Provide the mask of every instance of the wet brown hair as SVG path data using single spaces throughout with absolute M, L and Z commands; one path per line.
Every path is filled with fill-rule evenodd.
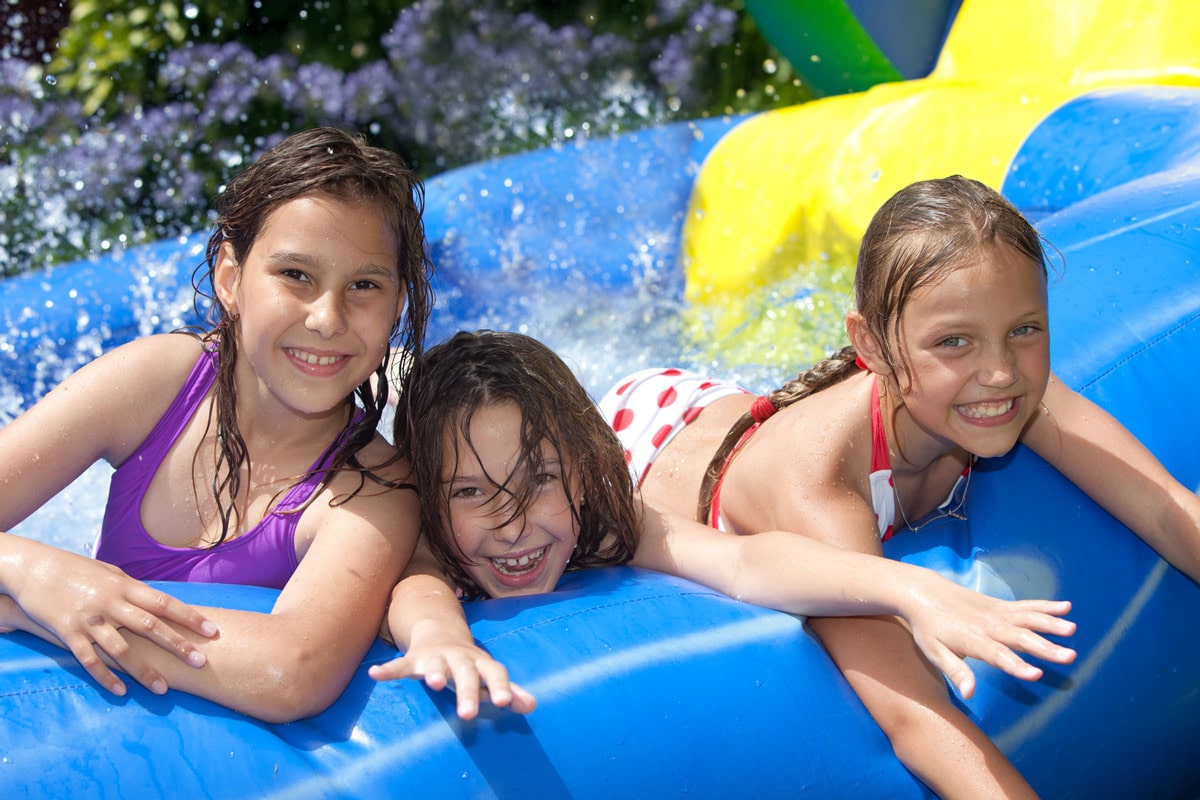
M 214 399 L 218 452 L 211 485 L 221 522 L 220 543 L 235 529 L 239 516 L 236 504 L 241 488 L 241 468 L 248 463 L 249 455 L 238 428 L 234 372 L 238 354 L 235 320 L 216 298 L 211 288 L 221 246 L 228 243 L 239 263 L 249 253 L 270 214 L 284 203 L 305 195 L 321 195 L 346 204 L 366 204 L 378 210 L 393 230 L 397 245 L 397 272 L 407 300 L 404 314 L 392 325 L 392 343 L 415 359 L 420 357 L 433 298 L 431 285 L 432 265 L 427 254 L 423 224 L 424 188 L 420 179 L 394 152 L 368 145 L 364 136 L 326 127 L 295 133 L 273 147 L 230 181 L 216 202 L 217 219 L 207 244 L 205 259 L 192 278 L 198 296 L 212 300 L 206 316 L 211 327 L 202 338 L 219 353 Z M 385 357 L 372 380 L 366 381 L 354 391 L 364 414 L 357 423 L 350 412 L 354 398 L 347 398 L 347 423 L 339 438 L 340 445 L 320 485 L 326 485 L 335 471 L 349 467 L 376 481 L 376 475 L 357 462 L 355 454 L 372 441 L 387 403 L 389 358 Z
M 1006 198 L 981 182 L 957 175 L 913 183 L 893 195 L 874 215 L 862 239 L 855 274 L 855 304 L 890 365 L 907 368 L 902 353 L 896 353 L 901 317 L 914 291 L 938 282 L 950 271 L 969 263 L 970 256 L 985 247 L 1008 246 L 1048 273 L 1042 236 Z M 857 371 L 855 348 L 848 345 L 766 396 L 778 410 L 841 381 Z M 707 525 L 711 511 L 713 491 L 736 445 L 755 422 L 748 412 L 735 422 L 710 461 L 702 481 L 697 508 L 698 519 Z
M 465 557 L 449 528 L 449 500 L 444 475 L 448 466 L 444 462 L 449 437 L 457 437 L 471 448 L 470 421 L 479 408 L 510 402 L 522 411 L 521 454 L 510 475 L 494 477 L 498 492 L 510 493 L 511 520 L 523 514 L 532 501 L 533 485 L 510 486 L 513 474 L 535 475 L 543 471 L 542 445 L 547 442 L 564 466 L 564 483 L 579 530 L 578 544 L 567 569 L 574 570 L 627 563 L 636 551 L 642 512 L 621 446 L 583 386 L 567 366 L 551 349 L 531 337 L 511 332 L 480 331 L 475 333 L 461 332 L 427 351 L 422 370 L 407 373 L 402 393 L 408 402 L 407 413 L 396 416 L 395 442 L 406 444 L 421 502 L 423 530 L 438 561 L 466 598 L 484 595 L 460 564 Z M 581 490 L 578 498 L 570 495 L 576 481 Z

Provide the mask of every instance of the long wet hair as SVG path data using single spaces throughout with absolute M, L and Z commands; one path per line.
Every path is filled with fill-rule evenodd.
M 1008 246 L 1048 274 L 1042 236 L 1006 198 L 981 182 L 956 175 L 913 183 L 892 196 L 874 215 L 861 241 L 855 276 L 855 304 L 870 331 L 879 342 L 884 359 L 908 372 L 903 352 L 898 352 L 901 317 L 915 291 L 943 280 L 947 273 L 969 263 L 972 255 L 987 247 Z M 774 407 L 779 410 L 849 377 L 860 369 L 854 347 L 846 346 L 766 396 Z M 755 422 L 749 411 L 735 422 L 712 457 L 703 478 L 697 505 L 698 520 L 708 523 L 714 490 L 736 445 Z
M 406 294 L 406 309 L 392 326 L 392 343 L 410 360 L 419 359 L 432 303 L 432 264 L 428 257 L 423 225 L 424 188 L 420 179 L 394 152 L 368 145 L 363 136 L 325 127 L 293 134 L 265 152 L 256 162 L 231 180 L 216 201 L 217 219 L 207 244 L 205 259 L 192 278 L 197 297 L 212 300 L 206 316 L 210 329 L 201 336 L 206 346 L 217 350 L 218 365 L 213 402 L 218 450 L 211 486 L 222 527 L 216 543 L 223 542 L 238 525 L 242 466 L 249 467 L 249 455 L 238 426 L 234 373 L 239 351 L 235 318 L 222 306 L 211 288 L 221 246 L 230 244 L 235 259 L 242 264 L 271 213 L 285 203 L 305 195 L 320 195 L 344 204 L 366 204 L 379 211 L 396 236 L 398 278 Z M 364 413 L 356 423 L 348 408 L 346 426 L 337 439 L 339 445 L 321 479 L 322 488 L 339 469 L 354 469 L 364 478 L 379 479 L 356 460 L 356 454 L 373 440 L 388 399 L 390 357 L 386 355 L 372 379 L 363 382 L 346 402 L 352 407 L 356 398 Z
M 641 523 L 641 510 L 620 444 L 582 385 L 567 366 L 551 349 L 531 337 L 511 332 L 480 331 L 475 333 L 462 332 L 428 350 L 422 370 L 408 373 L 401 392 L 407 399 L 407 413 L 396 416 L 395 442 L 407 448 L 421 501 L 423 530 L 438 561 L 466 598 L 481 597 L 484 593 L 460 565 L 467 557 L 460 549 L 449 525 L 449 499 L 444 476 L 457 466 L 443 461 L 458 448 L 445 446 L 456 439 L 473 449 L 469 428 L 474 413 L 484 407 L 511 402 L 522 411 L 521 454 L 508 476 L 492 476 L 497 491 L 509 494 L 509 519 L 519 518 L 533 502 L 534 485 L 512 485 L 515 475 L 536 475 L 543 471 L 542 445 L 547 442 L 564 467 L 564 487 L 579 530 L 579 538 L 567 570 L 624 564 L 635 555 Z M 571 495 L 577 481 L 579 496 Z

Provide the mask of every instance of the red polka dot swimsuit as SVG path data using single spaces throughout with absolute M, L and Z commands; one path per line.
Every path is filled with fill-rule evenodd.
M 600 409 L 621 442 L 636 485 L 640 486 L 650 466 L 675 435 L 699 415 L 705 407 L 721 397 L 751 393 L 735 384 L 679 369 L 652 368 L 640 371 L 624 379 L 608 392 L 600 402 Z M 881 540 L 887 540 L 901 527 L 898 523 L 890 462 L 877 385 L 871 389 L 872 445 L 870 483 L 872 503 Z M 961 508 L 967 486 L 965 480 L 970 473 L 969 467 L 964 472 L 941 507 L 914 524 L 917 528 L 939 514 L 945 516 L 950 505 L 956 501 Z M 734 449 L 734 454 L 775 410 L 765 398 L 759 398 L 752 409 L 756 422 L 745 434 Z M 720 516 L 720 480 L 714 489 L 710 525 L 724 531 Z
M 600 410 L 621 441 L 636 485 L 640 485 L 653 462 L 676 434 L 697 417 L 705 407 L 721 397 L 749 393 L 735 384 L 679 369 L 652 368 L 640 371 L 622 380 L 602 398 L 599 404 Z

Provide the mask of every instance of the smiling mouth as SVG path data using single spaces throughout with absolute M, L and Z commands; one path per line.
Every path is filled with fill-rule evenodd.
M 1011 411 L 1015 401 L 1011 398 L 1003 401 L 978 403 L 958 406 L 960 413 L 967 417 L 977 419 L 988 419 L 1003 416 Z
M 290 349 L 286 352 L 293 358 L 314 366 L 328 366 L 337 363 L 344 357 L 340 355 L 322 356 L 303 351 Z
M 493 558 L 489 559 L 496 571 L 508 576 L 517 576 L 525 574 L 536 568 L 541 562 L 548 550 L 548 545 L 536 551 L 528 553 L 516 558 Z

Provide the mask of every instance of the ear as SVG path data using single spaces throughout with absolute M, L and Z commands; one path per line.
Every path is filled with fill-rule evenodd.
M 398 323 L 407 309 L 407 290 L 403 280 L 400 284 L 395 312 L 393 319 Z
M 883 375 L 889 375 L 893 373 L 893 367 L 885 358 L 879 339 L 868 325 L 865 319 L 857 310 L 850 310 L 846 316 L 846 329 L 851 343 L 854 347 L 857 355 L 867 366 L 872 373 Z
M 240 280 L 240 268 L 234 256 L 232 244 L 227 241 L 220 245 L 213 271 L 213 288 L 218 301 L 230 316 L 235 317 L 239 315 L 237 295 L 237 290 Z

